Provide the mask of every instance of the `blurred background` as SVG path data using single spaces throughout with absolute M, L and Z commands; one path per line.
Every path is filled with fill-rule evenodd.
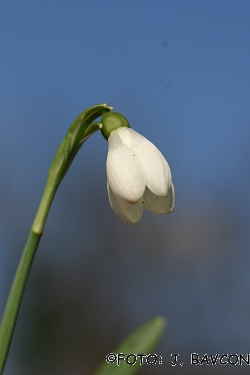
M 190 354 L 250 354 L 250 237 L 249 194 L 250 172 L 250 2 L 242 0 L 201 0 L 65 1 L 2 0 L 0 4 L 0 75 L 0 315 L 3 310 L 19 259 L 42 194 L 49 166 L 57 148 L 69 126 L 78 114 L 91 105 L 106 102 L 127 117 L 132 127 L 152 141 L 162 152 L 170 164 L 176 191 L 176 208 L 171 215 L 154 215 L 145 211 L 141 221 L 134 227 L 127 226 L 116 217 L 109 205 L 106 189 L 106 170 L 107 141 L 98 133 L 92 136 L 81 149 L 59 189 L 53 204 L 28 282 L 5 372 L 6 375 L 61 374 L 90 375 L 108 353 L 142 322 L 158 314 L 167 318 L 168 326 L 163 338 L 155 352 L 163 357 L 163 364 L 143 367 L 140 374 L 212 374 L 249 373 L 249 365 L 190 366 Z M 171 353 L 178 353 L 182 366 L 170 367 Z

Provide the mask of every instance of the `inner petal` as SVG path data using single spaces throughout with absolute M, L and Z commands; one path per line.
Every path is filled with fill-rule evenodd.
M 163 198 L 158 196 L 153 193 L 146 187 L 143 198 L 144 198 L 144 205 L 146 209 L 154 213 L 161 214 L 171 213 L 173 211 L 175 202 L 175 201 L 174 187 L 172 183 L 168 193 L 166 197 Z
M 109 185 L 108 181 L 107 183 L 108 196 L 109 198 L 110 204 L 112 208 L 119 218 L 124 222 L 129 225 L 133 225 L 137 223 L 141 218 L 143 211 L 142 197 L 137 203 L 133 204 L 127 204 L 122 202 L 117 199 Z

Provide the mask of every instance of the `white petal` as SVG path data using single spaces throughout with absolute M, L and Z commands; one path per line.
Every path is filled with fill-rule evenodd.
M 109 144 L 109 147 L 107 159 L 107 175 L 108 181 L 113 192 L 118 199 L 126 203 L 137 203 L 141 197 L 142 199 L 146 184 L 146 177 L 141 159 L 136 151 L 128 147 L 129 142 L 129 138 L 124 139 L 124 135 L 128 134 L 122 130 L 124 128 L 120 128 L 112 132 L 108 140 Z
M 150 191 L 156 195 L 160 197 L 166 197 L 172 182 L 171 172 L 168 164 L 162 153 L 158 150 L 156 146 L 140 134 L 132 129 L 128 129 L 130 134 L 131 142 L 131 148 L 136 151 L 139 155 L 142 163 L 143 163 L 146 175 L 146 184 Z
M 108 181 L 107 183 L 107 187 L 109 200 L 112 208 L 117 215 L 121 220 L 127 224 L 132 225 L 136 224 L 141 218 L 143 211 L 142 197 L 138 202 L 139 203 L 131 204 L 127 204 L 122 202 L 117 199 L 109 185 Z
M 154 213 L 163 214 L 170 213 L 173 211 L 175 202 L 174 186 L 172 183 L 171 186 L 166 197 L 165 198 L 159 197 L 154 194 L 147 188 L 145 190 L 143 198 L 144 200 L 144 205 L 146 209 Z

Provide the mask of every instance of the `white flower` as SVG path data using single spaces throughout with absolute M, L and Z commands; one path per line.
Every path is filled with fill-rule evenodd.
M 148 210 L 154 213 L 169 213 L 173 211 L 174 207 L 174 187 L 172 181 L 171 172 L 168 164 L 161 152 L 149 141 L 144 137 L 135 131 L 127 127 L 121 127 L 112 131 L 108 139 L 109 146 L 107 160 L 107 184 L 109 200 L 112 208 L 122 221 L 130 225 L 137 223 L 141 218 L 144 206 Z

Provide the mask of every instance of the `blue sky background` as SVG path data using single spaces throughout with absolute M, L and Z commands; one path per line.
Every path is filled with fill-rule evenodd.
M 127 281 L 125 273 L 123 302 L 128 292 L 131 298 L 126 301 L 127 330 L 132 329 L 150 314 L 162 313 L 176 321 L 175 330 L 169 326 L 169 338 L 163 349 L 190 352 L 192 343 L 210 343 L 210 352 L 220 341 L 220 350 L 225 352 L 227 343 L 232 342 L 231 350 L 249 350 L 250 338 L 249 254 L 250 112 L 250 4 L 249 0 L 189 1 L 146 0 L 142 1 L 46 1 L 40 2 L 15 0 L 0 2 L 0 184 L 1 188 L 0 201 L 0 308 L 2 312 L 14 271 L 40 198 L 50 163 L 58 146 L 74 118 L 87 107 L 97 103 L 106 102 L 127 117 L 132 127 L 155 143 L 166 157 L 171 168 L 176 189 L 176 209 L 171 216 L 157 217 L 146 213 L 138 227 L 128 228 L 119 223 L 110 208 L 106 194 L 105 165 L 108 143 L 97 133 L 85 144 L 60 188 L 48 222 L 43 240 L 34 267 L 56 262 L 59 253 L 46 249 L 54 234 L 54 247 L 58 241 L 66 246 L 60 256 L 61 268 L 72 261 L 72 270 L 75 264 L 67 250 L 72 240 L 65 234 L 72 231 L 72 238 L 76 238 L 77 224 L 71 224 L 80 215 L 82 230 L 77 231 L 76 259 L 82 253 L 95 257 L 103 243 L 103 236 L 113 236 L 112 230 L 116 230 L 116 246 L 122 249 L 121 238 L 131 236 L 137 267 L 126 258 L 126 268 L 135 272 Z M 144 237 L 151 225 L 156 228 L 151 240 L 155 247 L 161 233 L 170 228 L 167 238 L 168 254 L 164 259 L 164 250 L 160 251 L 166 266 L 162 271 L 166 284 L 157 278 L 159 264 L 150 267 L 153 258 L 160 255 L 156 252 L 149 260 L 144 274 L 139 266 L 143 252 L 135 254 L 136 248 L 147 244 Z M 194 330 L 185 331 L 187 326 L 191 327 L 197 302 L 192 298 L 194 289 L 200 298 L 202 308 L 200 332 L 204 329 L 204 337 L 198 333 L 193 342 L 190 338 Z M 152 287 L 155 309 L 133 293 L 133 285 Z M 228 328 L 234 318 L 238 323 L 227 337 L 229 328 L 211 333 L 210 327 L 221 319 Z M 5 374 L 16 374 L 14 349 Z M 165 308 L 177 292 L 184 297 L 174 299 L 171 307 Z M 87 242 L 87 251 L 80 246 L 83 236 Z M 190 319 L 186 325 L 182 320 L 185 310 Z M 217 293 L 220 285 L 225 285 L 221 296 Z M 160 293 L 165 293 L 168 298 L 164 303 Z M 18 352 L 18 337 L 13 344 Z M 105 278 L 107 273 L 100 269 L 101 277 Z M 141 272 L 145 277 L 135 278 Z M 104 221 L 112 224 L 106 228 Z M 99 238 L 93 228 L 98 228 Z M 146 282 L 149 270 L 152 274 Z

